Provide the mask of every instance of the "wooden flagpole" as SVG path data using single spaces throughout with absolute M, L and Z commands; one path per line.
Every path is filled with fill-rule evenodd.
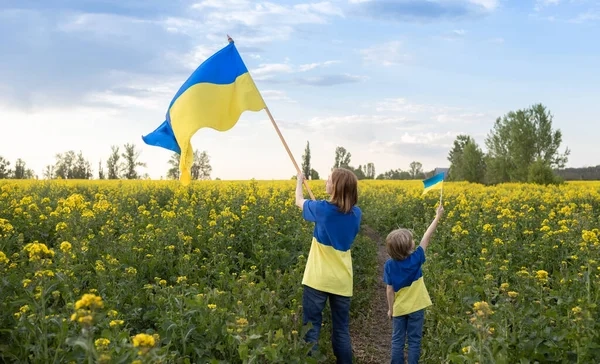
M 298 174 L 300 174 L 301 170 L 298 165 L 293 156 L 287 144 L 276 123 L 268 107 L 265 107 L 265 111 L 266 111 L 278 135 L 286 150 L 296 169 Z M 303 182 L 303 183 L 309 194 L 312 200 L 316 200 L 308 184 L 306 178 Z
M 297 171 L 298 175 L 302 172 L 297 163 L 282 134 L 269 109 L 266 105 L 266 103 L 263 98 L 263 101 L 265 105 L 265 110 L 268 116 L 280 139 Z M 315 197 L 310 188 L 308 184 L 306 179 L 304 179 L 303 183 L 309 194 L 312 200 L 315 200 Z M 232 44 L 233 39 L 227 34 L 228 42 Z M 259 94 L 262 96 L 259 90 Z

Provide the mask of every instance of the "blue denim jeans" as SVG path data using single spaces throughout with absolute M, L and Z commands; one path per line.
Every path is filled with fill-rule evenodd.
M 305 341 L 313 344 L 313 351 L 318 350 L 318 343 L 322 322 L 322 314 L 328 298 L 330 306 L 332 318 L 332 348 L 337 360 L 336 363 L 343 364 L 351 364 L 353 359 L 352 349 L 349 326 L 350 297 L 346 297 L 320 291 L 307 286 L 303 286 L 303 324 L 312 323 L 312 326 L 306 334 Z
M 406 341 L 408 341 L 408 364 L 416 364 L 419 362 L 421 341 L 424 322 L 424 310 L 420 310 L 409 314 L 393 318 L 392 351 L 391 352 L 391 364 L 404 364 L 404 350 Z

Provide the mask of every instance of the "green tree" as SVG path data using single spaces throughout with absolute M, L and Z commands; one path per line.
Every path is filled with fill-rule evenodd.
M 376 174 L 375 173 L 375 167 L 373 163 L 368 163 L 368 164 L 360 166 L 359 167 L 359 168 L 364 179 L 375 179 Z
M 119 179 L 121 176 L 122 166 L 120 162 L 120 158 L 119 147 L 112 145 L 111 148 L 111 154 L 107 160 L 107 167 L 108 179 Z
M 167 172 L 167 178 L 170 179 L 175 179 L 175 180 L 179 179 L 180 171 L 179 172 L 180 158 L 180 154 L 176 153 L 173 153 L 168 161 L 169 166 L 170 166 Z
M 43 178 L 49 180 L 54 179 L 55 177 L 55 166 L 53 165 L 47 165 L 44 170 L 43 174 Z
M 210 158 L 206 151 L 199 153 L 199 151 L 195 149 L 194 154 L 194 161 L 190 172 L 192 176 L 192 179 L 199 180 L 210 180 L 210 175 L 212 171 L 212 167 L 210 164 Z
M 99 161 L 98 170 L 98 179 L 100 180 L 102 180 L 106 179 L 106 176 L 103 168 L 102 161 Z
M 81 151 L 76 155 L 74 151 L 71 150 L 65 153 L 60 153 L 56 155 L 56 162 L 54 168 L 54 175 L 62 179 L 87 179 L 92 178 L 91 164 L 84 157 Z
M 546 165 L 551 170 L 555 168 L 563 168 L 567 161 L 570 152 L 567 147 L 562 155 L 559 151 L 562 140 L 562 131 L 552 129 L 553 115 L 541 104 L 536 104 L 528 108 L 510 112 L 501 118 L 497 119 L 492 130 L 486 139 L 486 144 L 488 151 L 486 163 L 487 169 L 486 178 L 489 183 L 516 182 L 525 182 L 529 180 L 529 168 L 535 168 L 539 170 L 539 166 L 531 167 L 535 162 Z
M 473 140 L 470 136 L 461 134 L 457 136 L 454 142 L 453 147 L 449 152 L 447 159 L 450 163 L 450 169 L 448 175 L 448 180 L 460 181 L 464 180 L 462 164 L 462 157 L 465 145 Z
M 343 147 L 336 147 L 335 154 L 335 159 L 333 168 L 347 168 L 350 166 L 351 158 L 351 153 L 350 153 Z
M 311 162 L 311 153 L 310 148 L 309 141 L 307 141 L 305 151 L 302 157 L 302 172 L 305 177 L 311 179 L 312 176 L 311 171 L 312 173 Z
M 412 179 L 411 174 L 411 173 L 407 171 L 403 171 L 402 169 L 393 169 L 388 171 L 387 171 L 382 174 L 379 174 L 376 179 L 381 180 L 407 180 Z
M 0 179 L 7 179 L 12 177 L 12 171 L 10 168 L 10 161 L 1 156 L 0 157 Z
M 529 166 L 528 173 L 527 182 L 532 183 L 548 185 L 549 184 L 555 184 L 560 182 L 560 178 L 554 174 L 554 172 L 550 166 L 544 161 L 540 159 L 538 159 Z
M 34 174 L 33 170 L 29 169 L 26 167 L 26 163 L 20 158 L 19 157 L 15 163 L 15 166 L 13 176 L 14 179 L 31 179 L 35 178 L 35 174 Z
M 350 166 L 344 167 L 346 168 L 353 171 L 353 172 L 356 176 L 358 180 L 362 180 L 366 178 L 364 171 L 366 169 L 361 165 L 359 165 L 358 168 L 354 168 Z
M 424 175 L 421 162 L 416 161 L 412 161 L 409 166 L 410 168 L 409 172 L 412 179 L 417 179 L 422 178 L 425 176 Z
M 451 150 L 448 155 L 448 159 L 451 164 L 447 179 L 455 181 L 466 181 L 474 183 L 483 183 L 485 174 L 485 156 L 483 152 L 477 144 L 474 139 L 467 135 L 458 135 Z
M 140 152 L 136 150 L 135 145 L 128 143 L 124 145 L 124 152 L 120 155 L 124 160 L 123 168 L 124 172 L 123 177 L 131 180 L 140 178 L 140 175 L 137 170 L 138 167 L 144 167 L 147 165 L 144 163 L 139 161 Z
M 475 141 L 471 140 L 464 147 L 461 158 L 461 174 L 464 180 L 473 183 L 484 183 L 485 170 L 484 153 L 476 143 Z
M 310 179 L 313 180 L 318 180 L 320 179 L 320 175 L 319 174 L 315 169 L 311 169 L 310 174 Z

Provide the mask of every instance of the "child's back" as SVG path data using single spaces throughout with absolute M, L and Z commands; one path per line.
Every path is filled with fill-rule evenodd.
M 422 264 L 426 261 L 424 249 L 419 246 L 416 250 L 403 260 L 390 259 L 385 263 L 384 272 L 384 281 L 393 287 L 394 294 L 393 316 L 403 316 L 430 306 L 432 303 L 424 282 L 422 271 Z
M 420 355 L 420 349 L 424 319 L 424 309 L 432 304 L 430 297 L 424 283 L 422 267 L 426 260 L 425 253 L 431 236 L 435 230 L 443 212 L 443 208 L 441 204 L 437 209 L 436 217 L 429 227 L 416 250 L 412 234 L 408 229 L 398 229 L 391 232 L 386 239 L 386 247 L 391 259 L 385 262 L 383 279 L 387 286 L 386 291 L 388 303 L 388 317 L 393 320 L 392 349 L 392 363 L 404 363 L 404 346 L 408 341 L 408 364 L 418 363 Z

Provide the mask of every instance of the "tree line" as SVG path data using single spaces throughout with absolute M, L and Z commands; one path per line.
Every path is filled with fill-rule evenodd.
M 564 180 L 600 180 L 600 166 L 580 168 L 565 168 L 570 151 L 567 147 L 561 153 L 562 135 L 561 130 L 554 130 L 552 126 L 553 116 L 543 104 L 535 104 L 527 108 L 509 112 L 502 117 L 498 117 L 485 139 L 486 152 L 478 145 L 472 136 L 464 134 L 457 136 L 447 157 L 450 167 L 425 172 L 421 163 L 417 161 L 411 162 L 408 169 L 393 169 L 377 175 L 374 163 L 370 162 L 356 167 L 351 164 L 352 153 L 340 145 L 336 148 L 332 168 L 344 168 L 352 170 L 359 179 L 402 180 L 427 178 L 440 171 L 448 172 L 447 181 L 466 181 L 474 183 L 493 184 L 508 182 L 528 182 L 544 184 L 559 183 Z M 112 146 L 110 154 L 106 162 L 106 172 L 101 160 L 98 165 L 97 179 L 132 179 L 149 178 L 141 175 L 137 168 L 147 166 L 144 162 L 139 161 L 140 153 L 133 144 L 125 144 L 121 152 L 120 146 Z M 46 167 L 43 173 L 44 179 L 93 179 L 92 165 L 83 155 L 81 151 L 77 154 L 72 150 L 65 153 L 57 154 L 55 163 Z M 9 161 L 0 156 L 0 179 L 12 178 L 23 179 L 38 178 L 22 159 L 17 159 L 12 169 Z M 194 153 L 194 161 L 191 171 L 192 179 L 203 180 L 210 179 L 212 168 L 207 151 L 199 152 L 197 149 Z M 308 141 L 302 158 L 302 172 L 308 179 L 319 180 L 321 175 L 311 166 L 310 143 Z M 167 179 L 179 179 L 179 155 L 174 153 L 168 162 Z
M 43 179 L 94 179 L 105 180 L 128 179 L 132 180 L 149 178 L 148 174 L 143 174 L 139 171 L 139 167 L 146 167 L 146 163 L 140 160 L 141 151 L 133 144 L 124 144 L 122 149 L 114 144 L 104 166 L 101 160 L 98 164 L 97 174 L 95 178 L 90 160 L 84 157 L 82 151 L 76 152 L 72 150 L 55 155 L 55 163 L 45 167 L 42 175 Z M 13 168 L 8 160 L 0 155 L 0 179 L 39 179 L 32 169 L 27 168 L 25 162 L 19 158 Z M 212 168 L 210 164 L 210 159 L 206 151 L 200 153 L 197 149 L 194 153 L 194 162 L 191 169 L 192 179 L 210 179 Z M 168 162 L 167 179 L 179 179 L 179 154 L 174 154 Z
M 553 116 L 543 104 L 535 104 L 527 108 L 509 112 L 502 117 L 497 118 L 492 128 L 485 139 L 486 152 L 485 153 L 470 135 L 458 135 L 447 158 L 450 163 L 448 180 L 488 184 L 495 184 L 509 182 L 525 182 L 543 184 L 553 184 L 560 183 L 564 178 L 557 171 L 562 170 L 567 162 L 570 151 L 567 146 L 561 153 L 562 135 L 561 131 L 552 129 Z
M 377 179 L 394 180 L 425 179 L 440 171 L 447 172 L 447 181 L 466 181 L 474 183 L 491 184 L 510 182 L 526 182 L 544 184 L 555 184 L 565 180 L 600 180 L 600 166 L 579 168 L 565 168 L 570 151 L 567 147 L 561 153 L 562 135 L 561 130 L 554 130 L 552 126 L 553 116 L 543 104 L 535 104 L 527 108 L 509 112 L 496 120 L 485 140 L 486 152 L 478 145 L 472 136 L 464 134 L 457 136 L 447 157 L 450 164 L 450 168 L 439 168 L 425 172 L 420 162 L 416 161 L 411 162 L 407 170 L 393 169 L 375 176 L 375 165 L 371 163 L 356 167 L 350 166 L 351 154 L 343 147 L 336 147 L 333 167 L 341 167 L 353 170 L 359 179 Z M 318 179 L 319 175 L 310 165 L 310 149 L 307 141 L 302 167 L 303 174 L 312 179 Z
M 417 161 L 411 162 L 408 170 L 396 169 L 392 170 L 376 175 L 375 165 L 371 162 L 356 167 L 351 164 L 352 155 L 345 147 L 339 146 L 335 149 L 334 162 L 331 168 L 344 168 L 353 171 L 359 180 L 368 179 L 394 179 L 398 180 L 423 179 L 432 175 L 435 171 L 424 172 L 422 164 Z M 307 141 L 306 147 L 302 159 L 302 172 L 307 179 L 317 180 L 320 179 L 319 173 L 311 167 L 311 161 L 310 142 Z M 292 176 L 293 180 L 297 176 Z

